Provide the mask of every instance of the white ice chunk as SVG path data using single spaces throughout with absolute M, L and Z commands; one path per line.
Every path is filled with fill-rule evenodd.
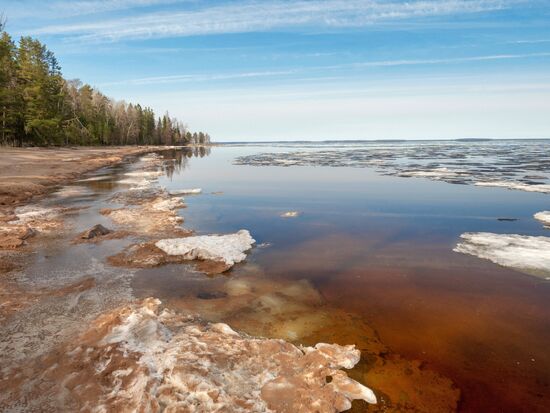
M 171 195 L 188 195 L 199 194 L 203 191 L 202 190 L 201 188 L 193 188 L 189 189 L 180 189 L 170 190 L 169 193 Z
M 550 273 L 550 237 L 534 236 L 527 236 L 511 234 L 498 234 L 482 232 L 478 233 L 465 233 L 461 235 L 462 241 L 454 249 L 454 251 L 475 256 L 486 259 L 503 266 L 525 271 L 530 274 L 537 275 L 544 275 L 548 280 Z
M 186 259 L 193 260 L 197 259 L 202 260 L 220 261 L 230 266 L 242 261 L 246 258 L 245 252 L 249 250 L 255 242 L 248 230 L 241 230 L 234 234 L 218 235 L 193 236 L 184 238 L 166 239 L 158 241 L 155 245 L 167 254 L 182 256 Z
M 544 224 L 546 226 L 550 227 L 550 211 L 544 211 L 534 214 L 534 218 L 538 220 Z
M 283 213 L 280 216 L 284 218 L 294 218 L 299 216 L 299 212 L 297 211 L 287 211 Z
M 542 184 L 538 185 L 534 185 L 517 182 L 507 181 L 482 181 L 474 183 L 476 186 L 499 187 L 516 190 L 520 190 L 530 192 L 550 193 L 550 185 Z

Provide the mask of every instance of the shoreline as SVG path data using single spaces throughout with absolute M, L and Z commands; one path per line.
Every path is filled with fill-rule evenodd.
M 0 209 L 26 204 L 38 196 L 44 196 L 50 193 L 58 186 L 68 184 L 74 181 L 84 174 L 106 167 L 117 165 L 130 157 L 157 151 L 173 149 L 175 147 L 159 146 L 117 146 L 113 147 L 73 147 L 51 148 L 36 147 L 22 148 L 0 147 Z

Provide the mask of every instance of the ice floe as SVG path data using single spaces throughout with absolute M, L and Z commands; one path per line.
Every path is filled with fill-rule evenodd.
M 245 252 L 251 249 L 255 241 L 247 230 L 244 229 L 232 234 L 220 235 L 205 235 L 171 239 L 164 239 L 160 240 L 155 243 L 156 247 L 160 249 L 169 255 L 176 255 L 188 260 L 205 260 L 222 262 L 230 267 L 246 259 Z
M 483 232 L 465 233 L 460 236 L 462 240 L 454 249 L 454 251 L 465 254 L 469 254 L 481 258 L 489 260 L 499 265 L 512 268 L 533 275 L 548 279 L 550 279 L 550 237 L 534 236 L 528 236 L 512 234 L 498 234 Z
M 534 213 L 534 218 L 538 220 L 543 223 L 546 227 L 550 227 L 550 211 L 542 211 L 535 214 Z
M 299 216 L 299 212 L 297 211 L 287 211 L 285 212 L 280 214 L 281 217 L 286 218 L 294 218 Z
M 200 188 L 192 188 L 190 189 L 179 189 L 169 190 L 169 194 L 172 195 L 194 195 L 202 193 L 202 189 Z
M 484 181 L 480 182 L 476 182 L 475 185 L 477 186 L 494 187 L 498 187 L 505 188 L 513 190 L 520 190 L 528 192 L 550 193 L 550 185 L 542 184 L 528 184 L 519 182 L 507 181 Z
M 291 144 L 280 145 L 293 148 L 286 152 L 268 152 L 236 157 L 233 162 L 237 165 L 274 166 L 287 167 L 294 166 L 371 167 L 383 174 L 404 177 L 423 178 L 457 184 L 504 187 L 511 189 L 533 192 L 550 193 L 550 143 L 546 141 L 505 141 L 495 140 L 479 142 L 440 141 L 430 142 L 359 142 L 352 145 L 348 143 L 304 145 L 309 150 L 296 150 L 296 146 Z

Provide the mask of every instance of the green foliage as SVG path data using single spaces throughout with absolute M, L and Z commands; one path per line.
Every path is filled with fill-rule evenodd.
M 94 88 L 77 80 L 65 80 L 62 76 L 59 64 L 53 53 L 37 40 L 30 37 L 22 37 L 17 47 L 9 35 L 3 30 L 3 25 L 0 20 L 0 145 L 167 145 L 204 144 L 210 142 L 210 137 L 203 132 L 190 134 L 185 124 L 171 117 L 167 113 L 156 121 L 155 113 L 151 108 L 110 99 Z

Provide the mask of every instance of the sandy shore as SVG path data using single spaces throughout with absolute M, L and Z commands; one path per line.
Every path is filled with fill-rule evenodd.
M 45 194 L 55 187 L 69 182 L 84 173 L 120 162 L 126 157 L 165 148 L 166 147 L 140 146 L 112 147 L 39 148 L 16 148 L 0 147 L 0 206 L 8 206 L 26 202 L 35 196 Z

